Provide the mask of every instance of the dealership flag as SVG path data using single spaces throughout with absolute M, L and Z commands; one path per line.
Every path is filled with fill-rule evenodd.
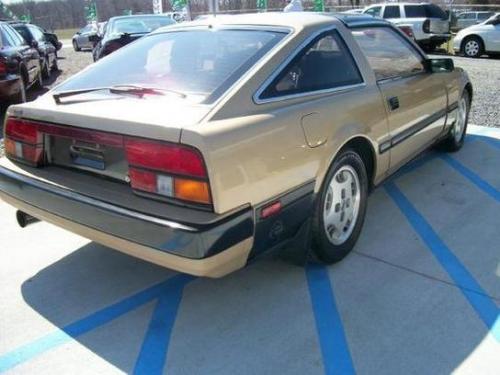
M 266 11 L 267 9 L 267 0 L 257 0 L 257 9 L 261 11 Z
M 314 0 L 314 11 L 320 12 L 324 12 L 324 0 Z

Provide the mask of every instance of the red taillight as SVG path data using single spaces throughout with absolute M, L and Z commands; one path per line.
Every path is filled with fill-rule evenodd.
M 5 146 L 7 155 L 14 158 L 28 163 L 32 165 L 38 165 L 43 161 L 44 149 L 42 132 L 38 129 L 38 124 L 30 121 L 10 117 L 6 120 L 5 127 Z
M 411 26 L 399 26 L 400 30 L 404 32 L 410 39 L 413 39 L 414 37 L 413 30 Z
M 7 65 L 5 61 L 1 59 L 0 60 L 0 75 L 4 76 L 7 72 Z
M 133 189 L 172 198 L 199 203 L 207 204 L 211 203 L 207 174 L 203 159 L 200 153 L 196 150 L 187 146 L 127 137 L 124 142 L 129 168 L 129 176 L 131 185 Z
M 206 177 L 206 173 L 203 161 L 199 152 L 186 146 L 170 144 L 154 141 L 131 138 L 125 138 L 125 145 L 128 161 L 130 165 L 140 167 L 168 172 L 168 173 L 186 175 L 196 177 Z
M 69 138 L 76 141 L 81 141 L 118 148 L 124 148 L 129 167 L 128 172 L 131 187 L 135 190 L 185 201 L 206 204 L 211 204 L 210 192 L 207 173 L 202 155 L 197 149 L 183 145 L 131 137 L 109 133 L 57 125 L 10 117 L 5 122 L 5 149 L 8 156 L 35 166 L 41 165 L 44 160 L 44 135 L 59 138 Z M 49 137 L 46 142 L 51 142 Z

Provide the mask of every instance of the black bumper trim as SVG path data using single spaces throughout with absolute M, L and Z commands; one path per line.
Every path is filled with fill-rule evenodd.
M 217 254 L 242 241 L 252 236 L 254 228 L 253 217 L 253 211 L 250 206 L 229 216 L 224 216 L 220 220 L 203 225 L 197 224 L 192 226 L 165 219 L 159 218 L 113 205 L 63 188 L 51 185 L 17 173 L 0 166 L 0 191 L 14 198 L 68 220 L 129 241 L 161 251 L 193 259 L 201 259 Z

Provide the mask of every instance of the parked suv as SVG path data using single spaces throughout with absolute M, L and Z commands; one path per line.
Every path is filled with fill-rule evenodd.
M 478 24 L 485 21 L 489 18 L 494 15 L 494 12 L 482 11 L 476 12 L 465 12 L 457 15 L 455 24 L 452 28 L 456 30 L 460 30 L 465 28 L 471 26 Z
M 3 105 L 4 102 L 24 102 L 26 99 L 26 89 L 31 86 L 36 85 L 42 85 L 42 79 L 38 51 L 26 43 L 22 37 L 6 22 L 0 22 L 0 101 Z
M 436 5 L 427 3 L 416 4 L 416 3 L 386 3 L 378 4 L 365 8 L 363 12 L 374 17 L 379 17 L 384 18 L 397 25 L 403 24 L 412 26 L 414 37 L 416 41 L 420 46 L 428 51 L 432 51 L 438 46 L 446 42 L 451 39 L 449 17 L 441 8 Z
M 49 78 L 51 71 L 59 69 L 58 68 L 56 53 L 56 49 L 46 36 L 44 30 L 35 25 L 27 23 L 17 22 L 19 23 L 11 23 L 12 27 L 24 38 L 29 45 L 37 49 L 40 56 L 40 63 L 42 67 L 42 74 L 44 78 Z

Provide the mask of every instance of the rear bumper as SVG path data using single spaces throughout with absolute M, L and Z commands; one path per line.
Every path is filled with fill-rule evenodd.
M 12 171 L 0 166 L 0 198 L 15 207 L 33 216 L 56 225 L 102 244 L 123 252 L 168 268 L 198 276 L 221 277 L 245 265 L 252 247 L 254 227 L 252 208 L 246 208 L 230 216 L 225 216 L 204 225 L 197 224 L 192 226 L 188 224 L 159 218 L 107 203 Z

